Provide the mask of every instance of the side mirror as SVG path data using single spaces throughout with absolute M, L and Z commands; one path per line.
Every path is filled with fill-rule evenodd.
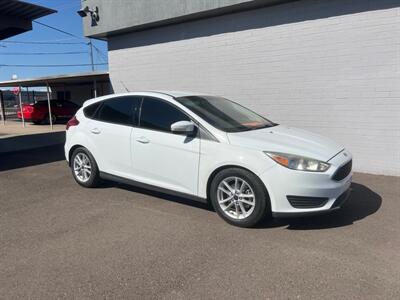
M 194 133 L 196 128 L 195 124 L 193 122 L 189 121 L 180 121 L 173 123 L 171 126 L 171 131 L 174 133 L 179 134 L 183 134 L 190 135 Z

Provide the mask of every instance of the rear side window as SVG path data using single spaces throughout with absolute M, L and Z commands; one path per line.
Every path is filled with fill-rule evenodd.
M 141 97 L 129 96 L 119 97 L 103 101 L 102 105 L 99 109 L 99 111 L 95 119 L 105 122 L 124 125 L 130 125 L 128 126 L 136 125 L 135 117 L 137 109 L 141 101 Z
M 189 117 L 171 104 L 161 100 L 153 98 L 149 98 L 145 97 L 142 105 L 140 117 L 140 126 L 144 128 L 162 131 L 169 132 L 171 131 L 171 125 L 176 122 L 181 121 L 190 121 Z
M 83 109 L 84 115 L 88 118 L 89 118 L 93 119 L 97 110 L 101 103 L 102 102 L 97 102 L 93 104 L 88 106 Z

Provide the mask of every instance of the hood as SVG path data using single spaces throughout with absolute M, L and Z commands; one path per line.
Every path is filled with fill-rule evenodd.
M 263 129 L 234 133 L 228 133 L 228 138 L 231 144 L 234 145 L 246 147 L 263 151 L 279 152 L 298 155 L 316 159 L 323 161 L 327 161 L 345 148 L 344 147 L 325 137 L 300 129 L 279 125 L 272 127 Z

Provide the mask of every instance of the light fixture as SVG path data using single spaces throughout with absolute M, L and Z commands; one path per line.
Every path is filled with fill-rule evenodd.
M 98 15 L 99 10 L 97 6 L 91 9 L 87 6 L 82 9 L 78 10 L 77 12 L 82 18 L 87 16 L 89 13 L 93 21 L 98 22 L 99 20 L 99 13 Z

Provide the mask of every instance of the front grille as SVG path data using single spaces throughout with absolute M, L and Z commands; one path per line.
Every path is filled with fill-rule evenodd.
M 312 208 L 316 208 L 321 207 L 325 205 L 329 199 L 330 198 L 320 197 L 313 197 L 293 196 L 287 196 L 287 198 L 290 204 L 295 208 L 303 209 Z
M 338 181 L 342 180 L 347 177 L 350 173 L 352 169 L 352 160 L 349 161 L 349 162 L 339 168 L 335 173 L 332 178 L 333 180 Z

